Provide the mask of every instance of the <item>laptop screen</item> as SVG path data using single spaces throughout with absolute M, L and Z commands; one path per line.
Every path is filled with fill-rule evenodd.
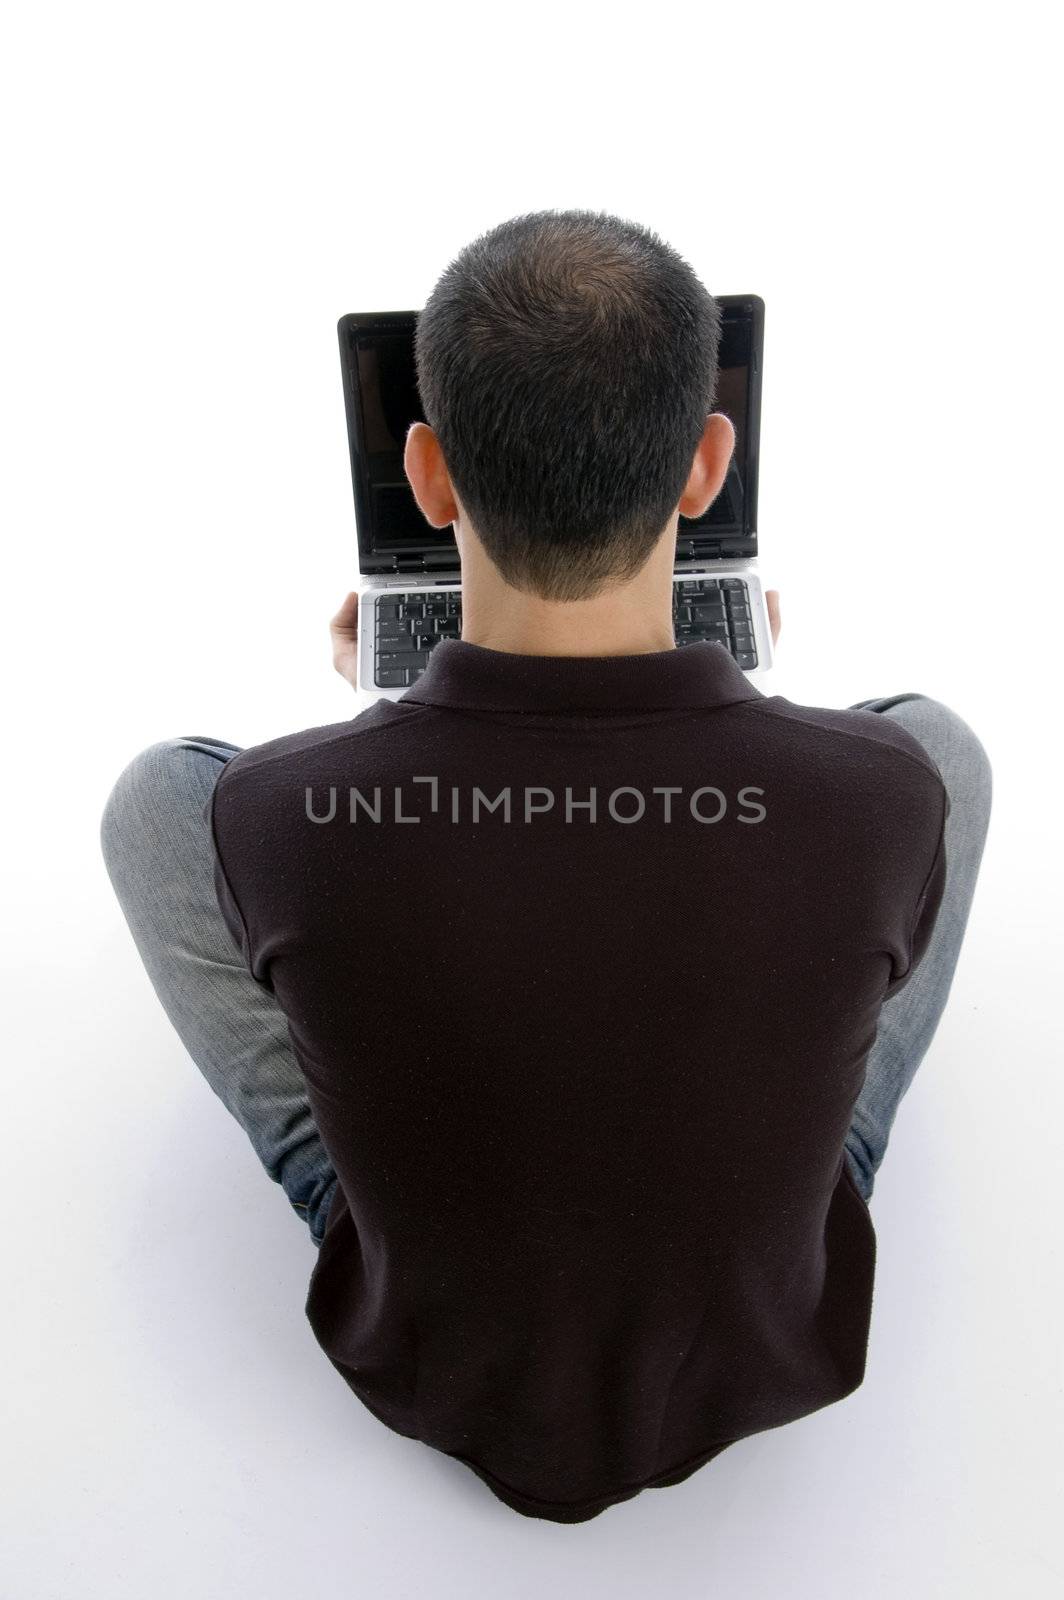
M 397 557 L 422 558 L 432 567 L 459 566 L 452 526 L 435 530 L 423 517 L 404 474 L 403 453 L 410 423 L 424 419 L 417 387 L 414 347 L 415 312 L 346 315 L 340 320 L 339 332 L 360 557 L 363 572 L 395 567 Z M 721 296 L 722 330 L 715 409 L 727 413 L 736 430 L 736 444 L 725 485 L 707 512 L 699 519 L 680 518 L 678 536 L 679 554 L 692 554 L 683 547 L 688 536 L 714 535 L 712 554 L 756 555 L 756 503 L 763 303 L 753 296 Z

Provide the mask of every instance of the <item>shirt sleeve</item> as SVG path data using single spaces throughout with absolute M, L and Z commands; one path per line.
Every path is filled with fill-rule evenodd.
M 938 918 L 944 894 L 948 867 L 945 834 L 945 826 L 950 810 L 948 794 L 943 784 L 941 790 L 942 813 L 935 856 L 916 903 L 910 924 L 909 947 L 909 960 L 904 969 L 895 973 L 888 985 L 884 995 L 884 1001 L 901 990 L 909 980 L 927 952 Z
M 222 917 L 235 946 L 252 978 L 269 993 L 274 993 L 270 980 L 256 968 L 255 956 L 245 918 L 232 887 L 222 856 L 217 833 L 215 802 L 224 771 L 214 785 L 205 808 L 205 814 L 213 850 L 213 870 L 215 894 Z

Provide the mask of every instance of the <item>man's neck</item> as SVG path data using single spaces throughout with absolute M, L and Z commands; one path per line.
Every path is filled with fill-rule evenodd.
M 512 588 L 478 550 L 462 553 L 462 640 L 484 647 L 512 653 L 542 656 L 625 656 L 675 649 L 672 615 L 672 582 L 675 542 L 663 544 L 634 578 L 592 599 L 564 602 L 551 601 Z
M 537 656 L 623 656 L 675 649 L 670 593 L 668 602 L 641 610 L 624 605 L 589 602 L 553 603 L 548 602 L 491 604 L 463 588 L 462 640 L 490 649 Z

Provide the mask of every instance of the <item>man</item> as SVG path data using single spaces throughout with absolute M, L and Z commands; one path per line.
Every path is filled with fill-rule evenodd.
M 320 1246 L 305 1308 L 320 1346 L 367 1409 L 392 1429 L 462 1460 L 515 1511 L 559 1522 L 583 1522 L 648 1487 L 678 1483 L 739 1439 L 799 1419 L 850 1394 L 863 1380 L 876 1254 L 868 1203 L 897 1107 L 930 1043 L 948 996 L 972 899 L 992 801 L 990 763 L 968 724 L 937 701 L 907 692 L 840 710 L 805 707 L 759 691 L 720 645 L 674 646 L 670 587 L 679 515 L 701 517 L 722 487 L 734 441 L 730 421 L 714 410 L 720 311 L 685 261 L 648 230 L 602 213 L 525 214 L 475 240 L 444 273 L 417 324 L 418 383 L 426 417 L 406 438 L 405 471 L 428 522 L 454 526 L 462 561 L 463 637 L 441 641 L 415 686 L 349 720 L 244 750 L 202 736 L 165 740 L 139 755 L 117 781 L 102 822 L 106 864 L 152 982 L 184 1043 Z M 335 664 L 354 682 L 358 605 L 352 595 L 333 621 Z

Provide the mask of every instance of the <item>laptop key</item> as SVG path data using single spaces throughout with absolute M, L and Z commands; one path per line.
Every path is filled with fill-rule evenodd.
M 377 687 L 408 687 L 408 676 L 405 668 L 396 670 L 383 670 L 378 668 L 376 676 Z
M 757 656 L 755 652 L 742 652 L 736 654 L 734 658 L 741 669 L 748 670 L 755 668 L 757 665 Z

